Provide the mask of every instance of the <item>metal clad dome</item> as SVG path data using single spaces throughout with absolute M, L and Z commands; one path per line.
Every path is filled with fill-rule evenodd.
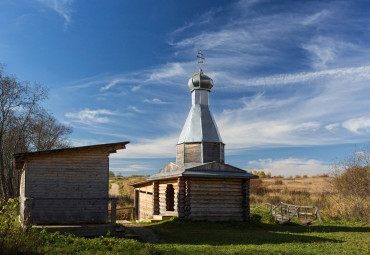
M 203 73 L 203 72 L 201 68 L 198 74 L 196 74 L 189 79 L 188 84 L 189 87 L 191 92 L 194 90 L 198 90 L 198 89 L 202 90 L 206 90 L 210 91 L 214 84 L 213 85 L 213 80 L 208 76 Z

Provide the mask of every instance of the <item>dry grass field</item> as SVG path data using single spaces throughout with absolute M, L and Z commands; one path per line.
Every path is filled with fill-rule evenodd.
M 116 196 L 110 196 L 117 198 L 117 219 L 120 220 L 131 220 L 132 218 L 132 210 L 128 209 L 123 209 L 123 210 L 120 208 L 124 208 L 133 207 L 134 205 L 134 189 L 130 184 L 134 183 L 139 182 L 146 179 L 148 177 L 146 176 L 133 175 L 129 177 L 114 177 L 109 179 L 110 187 L 112 187 L 112 184 L 117 184 L 119 187 L 119 191 L 120 195 Z
M 263 178 L 251 181 L 251 204 L 255 205 L 268 202 L 274 204 L 279 202 L 283 202 L 295 204 L 295 203 L 303 205 L 302 203 L 314 202 L 318 202 L 321 198 L 331 194 L 331 186 L 330 182 L 331 178 L 327 177 L 318 177 L 314 178 L 294 178 L 290 179 L 276 178 Z
M 298 205 L 317 206 L 319 209 L 321 216 L 328 219 L 342 219 L 343 217 L 339 212 L 339 206 L 337 197 L 331 185 L 333 178 L 329 177 L 316 177 L 304 178 L 262 178 L 251 181 L 250 197 L 251 207 L 255 207 L 266 203 L 277 204 L 281 202 Z M 132 176 L 130 177 L 115 177 L 110 179 L 110 183 L 117 183 L 120 188 L 120 196 L 118 196 L 118 208 L 134 206 L 134 188 L 128 185 L 148 178 L 145 176 Z M 117 210 L 117 219 L 131 219 L 131 210 Z M 348 201 L 346 210 L 351 210 L 353 206 L 351 201 Z M 369 203 L 365 201 L 366 205 L 367 207 Z

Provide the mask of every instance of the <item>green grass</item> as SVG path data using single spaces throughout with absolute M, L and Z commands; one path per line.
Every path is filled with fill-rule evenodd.
M 153 229 L 164 243 L 153 244 L 117 237 L 108 236 L 95 238 L 84 238 L 56 233 L 48 233 L 44 230 L 40 232 L 21 229 L 16 214 L 18 205 L 17 201 L 10 200 L 7 203 L 3 202 L 0 207 L 0 254 L 368 254 L 369 244 L 369 225 L 359 222 L 331 222 L 318 224 L 314 226 L 305 226 L 295 223 L 279 225 L 274 223 L 274 220 L 267 210 L 261 209 L 253 211 L 251 222 L 200 222 L 182 221 L 177 218 L 145 226 Z
M 153 229 L 164 242 L 160 244 L 150 244 L 133 240 L 111 237 L 89 238 L 80 238 L 68 235 L 40 233 L 44 244 L 39 249 L 40 253 L 75 254 L 155 254 L 367 254 L 369 245 L 369 226 L 362 223 L 335 223 L 321 224 L 314 226 L 303 226 L 295 223 L 279 225 L 272 223 L 273 219 L 266 210 L 257 210 L 252 216 L 251 222 L 199 222 L 183 221 L 176 218 L 163 222 L 150 224 L 146 226 Z
M 367 254 L 369 245 L 369 227 L 363 224 L 359 224 L 355 225 L 321 224 L 317 226 L 304 226 L 292 223 L 285 225 L 281 225 L 271 224 L 271 219 L 267 212 L 263 211 L 259 211 L 254 214 L 251 222 L 226 222 L 222 223 L 200 222 L 190 222 L 175 220 L 154 224 L 150 226 L 166 244 L 158 245 L 158 248 L 162 248 L 167 250 L 171 248 L 174 254 L 178 253 L 227 254 L 339 254 Z

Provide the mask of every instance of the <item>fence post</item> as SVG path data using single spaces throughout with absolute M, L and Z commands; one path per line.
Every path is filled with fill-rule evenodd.
M 283 207 L 281 205 L 280 210 L 282 223 L 284 220 L 283 211 Z
M 297 212 L 297 217 L 299 221 L 300 211 L 300 207 L 298 207 Z

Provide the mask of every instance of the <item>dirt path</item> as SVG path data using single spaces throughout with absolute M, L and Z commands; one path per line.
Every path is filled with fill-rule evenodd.
M 119 185 L 116 183 L 112 183 L 111 185 L 111 189 L 109 191 L 109 196 L 119 196 L 120 194 L 119 189 Z
M 131 230 L 142 239 L 147 242 L 152 243 L 162 243 L 163 241 L 159 239 L 157 235 L 149 228 L 146 225 L 142 224 L 134 224 L 129 221 L 125 220 L 118 220 L 117 222 L 118 224 L 122 224 L 125 227 Z

